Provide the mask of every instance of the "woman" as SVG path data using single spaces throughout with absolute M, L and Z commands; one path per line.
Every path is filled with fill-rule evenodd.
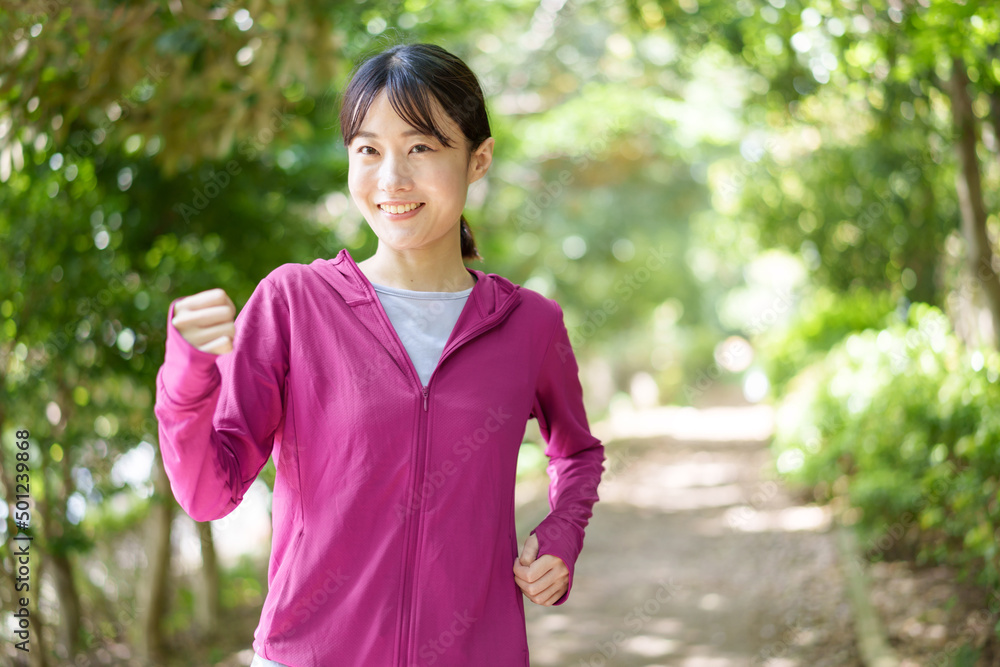
M 164 465 L 177 501 L 195 521 L 217 520 L 233 511 L 272 454 L 277 468 L 272 505 L 273 533 L 267 595 L 253 644 L 256 664 L 298 667 L 387 665 L 504 666 L 529 664 L 522 593 L 539 605 L 565 603 L 603 469 L 604 447 L 589 431 L 576 364 L 559 304 L 502 277 L 465 267 L 462 260 L 479 257 L 463 210 L 469 185 L 487 174 L 494 148 L 483 93 L 475 76 L 461 60 L 434 44 L 397 45 L 363 62 L 353 73 L 342 103 L 341 128 L 349 156 L 349 190 L 378 239 L 376 254 L 357 263 L 345 248 L 334 258 L 279 266 L 262 280 L 240 313 L 221 288 L 174 301 L 170 306 L 165 361 L 158 374 L 156 407 Z M 514 518 L 515 465 L 528 418 L 537 418 L 550 460 L 550 513 L 529 535 L 519 556 Z

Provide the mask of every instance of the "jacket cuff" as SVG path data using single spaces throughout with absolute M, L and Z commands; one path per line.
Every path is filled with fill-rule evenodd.
M 572 589 L 576 561 L 581 549 L 576 547 L 577 538 L 573 534 L 575 527 L 570 527 L 556 516 L 550 514 L 534 529 L 529 533 L 537 536 L 539 548 L 536 558 L 546 555 L 552 555 L 561 559 L 567 567 L 569 572 L 567 590 L 552 606 L 558 606 L 566 602 Z
M 216 365 L 217 354 L 200 350 L 188 341 L 183 336 L 172 323 L 175 305 L 180 298 L 170 303 L 167 320 L 167 332 L 164 363 L 159 372 L 159 383 L 166 398 L 176 406 L 185 406 L 195 404 L 207 399 L 220 384 L 221 377 Z

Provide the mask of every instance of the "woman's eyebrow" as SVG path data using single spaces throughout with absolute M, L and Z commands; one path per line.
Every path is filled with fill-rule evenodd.
M 419 130 L 413 129 L 403 132 L 401 136 L 408 136 L 431 137 L 428 135 Z M 371 132 L 361 131 L 356 134 L 356 138 L 377 139 L 379 136 Z

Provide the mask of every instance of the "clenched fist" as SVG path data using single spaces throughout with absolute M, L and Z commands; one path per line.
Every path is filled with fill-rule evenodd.
M 183 298 L 174 304 L 174 316 L 171 322 L 187 341 L 200 350 L 216 354 L 231 352 L 235 333 L 235 324 L 236 306 L 222 288 L 214 288 Z
M 519 558 L 514 562 L 513 569 L 516 584 L 532 602 L 545 606 L 552 606 L 569 589 L 569 570 L 562 559 L 556 556 L 547 554 L 537 558 L 539 548 L 538 537 L 533 533 L 526 540 Z

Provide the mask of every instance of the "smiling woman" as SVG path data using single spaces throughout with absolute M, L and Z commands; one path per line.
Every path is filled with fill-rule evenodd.
M 177 501 L 197 521 L 226 517 L 240 503 L 270 456 L 275 462 L 268 591 L 254 638 L 254 667 L 387 666 L 529 665 L 523 597 L 545 607 L 566 602 L 603 469 L 604 447 L 589 431 L 575 359 L 560 304 L 499 275 L 471 269 L 462 262 L 479 256 L 462 213 L 469 185 L 487 174 L 494 148 L 481 87 L 466 65 L 439 46 L 416 44 L 394 47 L 361 63 L 345 92 L 341 129 L 348 149 L 350 194 L 379 239 L 375 255 L 357 264 L 345 247 L 335 258 L 280 266 L 265 277 L 239 313 L 223 289 L 210 290 L 171 303 L 164 365 L 158 375 L 156 407 L 164 465 Z M 550 511 L 518 548 L 514 496 L 518 456 L 528 420 L 535 418 L 547 445 Z
M 438 291 L 470 286 L 461 259 L 480 258 L 468 223 L 462 213 L 470 184 L 484 177 L 492 162 L 493 143 L 483 92 L 474 74 L 457 58 L 435 45 L 400 45 L 371 58 L 358 69 L 345 93 L 340 116 L 342 135 L 349 154 L 349 188 L 355 202 L 380 241 L 375 256 L 358 264 L 370 279 L 394 287 Z M 418 284 L 418 277 L 438 274 L 437 284 Z

